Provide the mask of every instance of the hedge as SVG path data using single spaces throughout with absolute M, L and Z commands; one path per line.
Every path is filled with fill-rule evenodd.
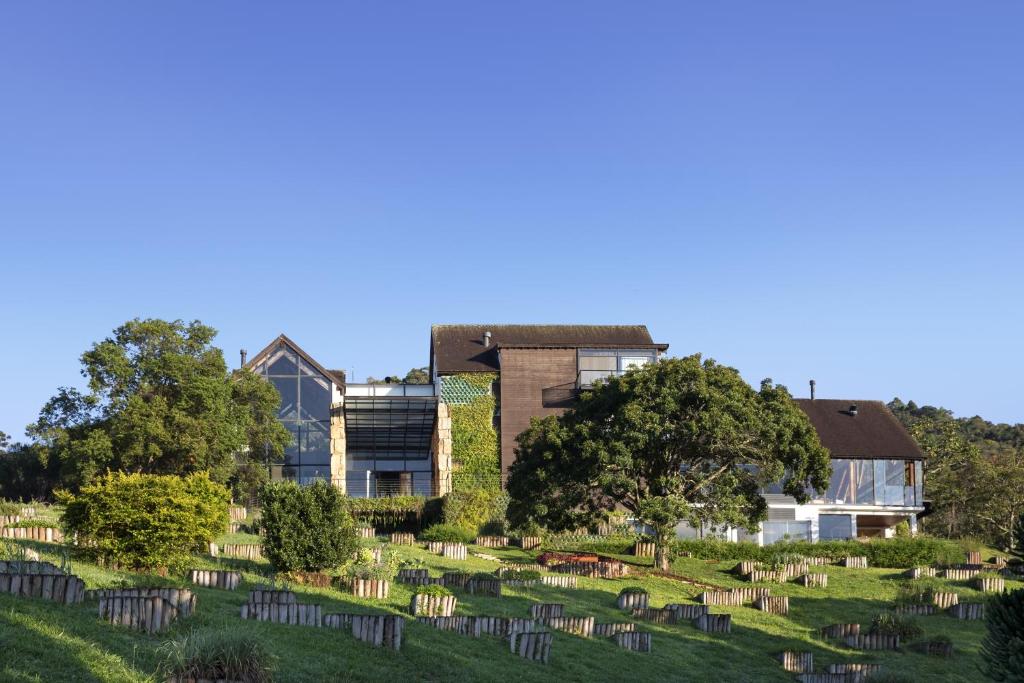
M 852 540 L 809 542 L 803 541 L 781 542 L 761 547 L 751 542 L 732 542 L 715 539 L 676 540 L 673 544 L 673 551 L 677 554 L 689 553 L 694 558 L 709 560 L 751 560 L 763 562 L 772 562 L 782 555 L 796 554 L 811 557 L 826 557 L 836 560 L 848 556 L 867 556 L 870 566 L 894 568 L 905 568 L 933 564 L 951 564 L 962 561 L 963 551 L 956 542 L 924 536 L 912 538 L 875 539 L 865 542 Z

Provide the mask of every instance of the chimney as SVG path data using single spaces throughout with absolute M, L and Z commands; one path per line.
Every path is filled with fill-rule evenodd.
M 247 350 L 241 348 L 240 353 L 241 367 L 245 368 L 247 357 Z
M 484 347 L 489 347 L 491 342 L 491 336 L 492 336 L 490 331 L 485 331 L 482 338 Z
M 858 412 L 858 407 L 856 404 L 852 404 L 851 406 L 850 404 L 849 411 L 850 415 L 856 417 Z
M 810 389 L 810 399 L 813 400 L 815 399 L 815 392 L 816 382 L 813 378 L 809 381 Z

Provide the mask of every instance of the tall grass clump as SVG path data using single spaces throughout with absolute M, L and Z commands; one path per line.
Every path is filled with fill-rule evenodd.
M 251 635 L 239 630 L 193 632 L 164 643 L 158 648 L 161 656 L 160 670 L 168 681 L 184 681 L 195 679 L 239 681 L 243 683 L 266 683 L 271 681 L 276 659 L 261 641 Z

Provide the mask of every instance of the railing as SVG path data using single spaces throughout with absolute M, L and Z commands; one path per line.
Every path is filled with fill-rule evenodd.
M 388 397 L 392 398 L 405 397 L 431 397 L 439 395 L 434 384 L 345 384 L 345 396 L 362 397 Z
M 577 388 L 588 388 L 598 381 L 602 381 L 610 377 L 623 375 L 626 371 L 612 370 L 579 370 L 577 378 Z

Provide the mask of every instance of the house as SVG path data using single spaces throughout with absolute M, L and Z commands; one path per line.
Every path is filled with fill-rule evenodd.
M 466 404 L 483 393 L 495 397 L 493 424 L 501 445 L 500 473 L 503 477 L 514 458 L 515 437 L 529 425 L 530 417 L 561 413 L 572 403 L 578 391 L 596 380 L 657 359 L 668 345 L 653 343 L 646 326 L 544 325 L 436 325 L 431 330 L 430 357 L 431 384 L 359 384 L 347 382 L 343 371 L 327 369 L 282 333 L 243 366 L 269 379 L 283 397 L 278 417 L 293 435 L 282 466 L 272 467 L 272 476 L 305 483 L 324 478 L 353 496 L 370 497 L 394 495 L 445 495 L 452 487 L 452 444 L 450 406 Z
M 517 436 L 530 426 L 530 418 L 562 413 L 571 405 L 579 391 L 608 376 L 621 374 L 630 368 L 653 362 L 668 349 L 668 344 L 654 343 L 645 325 L 434 325 L 431 331 L 430 374 L 440 386 L 442 400 L 449 404 L 457 404 L 468 399 L 475 390 L 465 382 L 466 375 L 493 376 L 490 391 L 496 396 L 495 427 L 499 434 L 501 473 L 504 478 L 513 462 Z
M 923 466 L 926 456 L 911 436 L 882 402 L 803 398 L 794 401 L 806 414 L 832 458 L 832 477 L 828 488 L 822 495 L 812 491 L 810 500 L 803 505 L 781 492 L 781 486 L 772 486 L 761 492 L 768 504 L 768 518 L 754 534 L 742 529 L 696 529 L 684 524 L 677 529 L 677 535 L 682 538 L 712 535 L 732 540 L 750 541 L 764 545 L 787 539 L 813 541 L 892 536 L 899 524 L 906 522 L 912 531 L 916 531 L 918 517 L 925 509 L 923 494 Z
M 282 465 L 272 466 L 272 476 L 306 483 L 325 478 L 352 496 L 443 495 L 450 491 L 461 464 L 453 461 L 453 412 L 486 396 L 488 429 L 493 427 L 500 449 L 495 475 L 504 479 L 514 459 L 517 436 L 529 426 L 530 418 L 563 413 L 593 382 L 657 360 L 669 347 L 654 341 L 645 325 L 433 325 L 429 339 L 430 384 L 360 384 L 347 382 L 343 370 L 328 370 L 283 333 L 243 365 L 272 382 L 282 396 L 278 417 L 293 435 Z M 796 400 L 833 456 L 833 476 L 828 490 L 801 505 L 774 486 L 762 491 L 768 503 L 768 518 L 755 534 L 739 529 L 694 529 L 684 524 L 677 529 L 680 537 L 711 535 L 766 544 L 785 538 L 820 540 L 892 535 L 896 526 L 906 521 L 913 530 L 923 510 L 923 462 L 926 454 L 880 401 L 846 401 L 814 398 L 810 398 Z

